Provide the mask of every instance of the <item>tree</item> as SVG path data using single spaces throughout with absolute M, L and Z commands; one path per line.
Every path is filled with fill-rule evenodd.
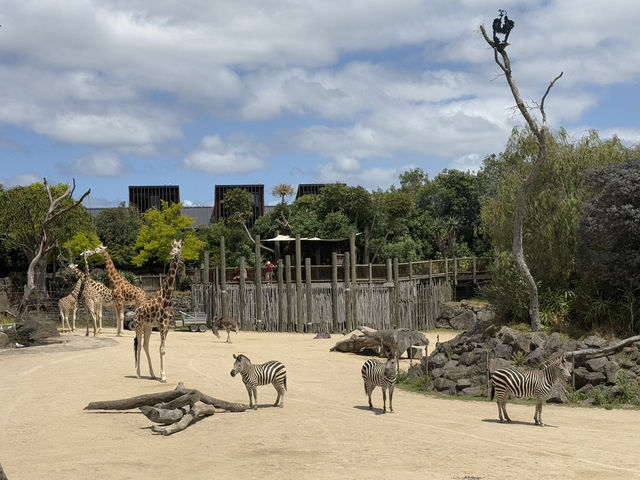
M 115 264 L 122 268 L 133 268 L 133 258 L 136 253 L 134 247 L 136 239 L 143 224 L 139 211 L 135 206 L 126 207 L 123 201 L 118 207 L 102 210 L 95 219 L 96 230 L 101 242 L 108 247 L 109 252 Z
M 495 44 L 487 35 L 483 25 L 481 25 L 480 29 L 485 40 L 493 49 L 495 62 L 504 73 L 517 107 L 535 138 L 537 145 L 537 154 L 528 175 L 520 187 L 517 194 L 514 216 L 513 245 L 513 256 L 520 271 L 525 280 L 530 301 L 529 310 L 531 326 L 534 331 L 540 330 L 542 325 L 540 320 L 538 291 L 536 283 L 530 271 L 524 256 L 522 234 L 525 211 L 529 193 L 547 156 L 546 147 L 546 138 L 548 129 L 546 125 L 546 116 L 544 105 L 546 98 L 556 81 L 562 76 L 562 72 L 550 83 L 543 96 L 539 106 L 541 117 L 541 124 L 532 116 L 523 101 L 512 75 L 510 60 L 506 51 L 506 42 L 499 45 Z
M 133 263 L 138 266 L 151 262 L 156 262 L 164 265 L 171 259 L 172 240 L 177 239 L 182 239 L 181 259 L 186 260 L 198 260 L 205 244 L 191 228 L 195 219 L 181 215 L 182 203 L 170 205 L 166 201 L 161 201 L 161 209 L 153 208 L 143 214 L 143 224 L 136 239 L 135 248 L 139 251 L 133 259 Z
M 272 195 L 281 197 L 281 205 L 285 205 L 285 197 L 293 195 L 294 191 L 293 187 L 288 184 L 280 184 L 272 188 Z
M 90 192 L 85 192 L 78 201 L 72 199 L 75 188 L 75 179 L 72 185 L 62 185 L 50 186 L 45 178 L 43 183 L 37 183 L 24 187 L 17 187 L 0 191 L 0 228 L 11 243 L 21 249 L 29 261 L 26 284 L 23 299 L 19 308 L 20 317 L 25 313 L 30 297 L 34 293 L 46 299 L 47 295 L 45 281 L 46 266 L 50 254 L 61 242 L 71 237 L 76 231 L 91 228 L 90 217 L 85 209 L 76 209 Z
M 226 211 L 226 224 L 233 226 L 241 226 L 246 227 L 247 222 L 253 217 L 253 195 L 248 191 L 237 187 L 226 192 L 222 201 L 222 204 Z
M 592 299 L 601 297 L 610 301 L 612 306 L 618 306 L 618 310 L 623 310 L 619 318 L 628 318 L 631 332 L 636 331 L 636 320 L 639 301 L 638 296 L 640 289 L 640 159 L 636 158 L 620 164 L 608 165 L 593 170 L 585 177 L 597 194 L 585 204 L 584 212 L 579 221 L 578 236 L 578 263 L 581 275 L 587 286 L 594 286 L 585 294 L 586 314 L 595 304 Z

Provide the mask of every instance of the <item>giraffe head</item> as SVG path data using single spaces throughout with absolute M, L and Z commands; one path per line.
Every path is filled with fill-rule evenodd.
M 101 242 L 93 251 L 92 249 L 92 254 L 100 254 L 106 251 L 107 249 Z
M 174 238 L 172 245 L 172 249 L 169 255 L 173 258 L 181 253 L 182 240 L 175 240 Z

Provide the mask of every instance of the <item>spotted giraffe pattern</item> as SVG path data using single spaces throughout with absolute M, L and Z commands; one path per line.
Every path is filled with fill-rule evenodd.
M 140 288 L 133 285 L 118 272 L 106 247 L 101 243 L 97 248 L 93 250 L 93 254 L 101 254 L 105 258 L 106 270 L 110 286 L 112 290 L 114 306 L 116 312 L 117 324 L 117 337 L 122 335 L 124 320 L 124 309 L 125 305 L 135 305 L 138 307 L 148 300 L 146 293 Z
M 82 281 L 83 279 L 84 287 L 81 295 L 86 308 L 93 319 L 94 327 L 94 336 L 98 335 L 98 322 L 102 326 L 102 307 L 113 303 L 113 297 L 110 289 L 103 284 L 93 279 L 85 272 L 81 270 L 74 264 L 68 265 Z M 88 334 L 88 325 L 87 327 L 87 336 Z
M 78 279 L 71 293 L 64 297 L 58 300 L 58 305 L 62 323 L 61 330 L 64 334 L 65 328 L 65 321 L 67 326 L 68 331 L 71 332 L 75 331 L 75 323 L 78 305 L 78 296 L 83 283 L 83 279 Z
M 160 334 L 160 354 L 161 382 L 166 383 L 166 375 L 164 367 L 165 343 L 173 313 L 171 300 L 175 287 L 176 277 L 180 260 L 181 246 L 182 241 L 173 240 L 171 254 L 172 258 L 168 272 L 164 279 L 160 288 L 154 297 L 136 308 L 134 316 L 134 327 L 135 331 L 134 350 L 137 377 L 140 378 L 140 367 L 141 347 L 144 346 L 151 378 L 156 378 L 152 366 L 149 350 L 149 341 L 153 327 L 157 327 Z

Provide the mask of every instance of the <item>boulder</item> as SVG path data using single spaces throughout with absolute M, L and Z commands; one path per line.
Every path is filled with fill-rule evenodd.
M 472 311 L 468 309 L 464 309 L 460 314 L 449 320 L 451 327 L 456 330 L 469 330 L 475 325 L 477 320 L 475 315 Z
M 456 394 L 456 382 L 450 380 L 442 377 L 434 379 L 433 385 L 436 390 L 440 392 L 451 394 Z
M 513 352 L 513 348 L 509 345 L 504 343 L 500 343 L 493 349 L 493 355 L 498 358 L 509 360 L 512 358 Z
M 576 389 L 581 389 L 585 384 L 590 384 L 595 386 L 606 383 L 607 379 L 606 375 L 601 372 L 593 372 L 589 371 L 584 367 L 577 367 L 574 371 Z
M 453 318 L 462 313 L 463 307 L 457 304 L 453 303 L 447 303 L 441 304 L 440 311 L 438 317 L 445 320 L 449 320 Z
M 16 336 L 16 342 L 26 346 L 31 346 L 52 343 L 46 339 L 56 337 L 59 339 L 60 335 L 54 322 L 36 319 L 29 319 L 25 321 L 17 323 L 15 328 Z

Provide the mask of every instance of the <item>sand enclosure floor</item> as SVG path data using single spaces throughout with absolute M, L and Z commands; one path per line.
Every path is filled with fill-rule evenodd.
M 9 480 L 58 479 L 185 479 L 207 478 L 340 479 L 375 478 L 450 479 L 503 479 L 507 478 L 618 479 L 640 478 L 640 411 L 575 408 L 546 404 L 543 409 L 544 428 L 533 426 L 534 406 L 508 404 L 513 424 L 498 424 L 496 403 L 439 399 L 397 390 L 394 396 L 395 413 L 381 414 L 382 393 L 378 387 L 373 394 L 374 411 L 369 411 L 359 370 L 367 357 L 328 351 L 342 336 L 319 340 L 305 334 L 240 332 L 232 335 L 232 344 L 207 333 L 170 332 L 167 341 L 166 366 L 168 384 L 135 376 L 132 331 L 116 338 L 114 329 L 108 329 L 98 340 L 78 334 L 64 334 L 67 344 L 0 351 L 0 460 Z M 117 399 L 172 389 L 179 382 L 230 402 L 248 402 L 248 396 L 240 377 L 231 378 L 232 353 L 245 353 L 255 364 L 276 358 L 288 367 L 288 388 L 283 409 L 271 407 L 277 394 L 272 386 L 258 387 L 259 410 L 240 413 L 219 412 L 170 437 L 151 433 L 151 422 L 138 411 L 114 412 L 83 411 L 90 401 Z M 159 375 L 158 334 L 154 333 L 151 340 L 152 363 Z M 144 353 L 142 375 L 149 375 Z M 406 369 L 410 361 L 402 360 L 401 368 Z M 436 335 L 430 335 L 433 347 Z

